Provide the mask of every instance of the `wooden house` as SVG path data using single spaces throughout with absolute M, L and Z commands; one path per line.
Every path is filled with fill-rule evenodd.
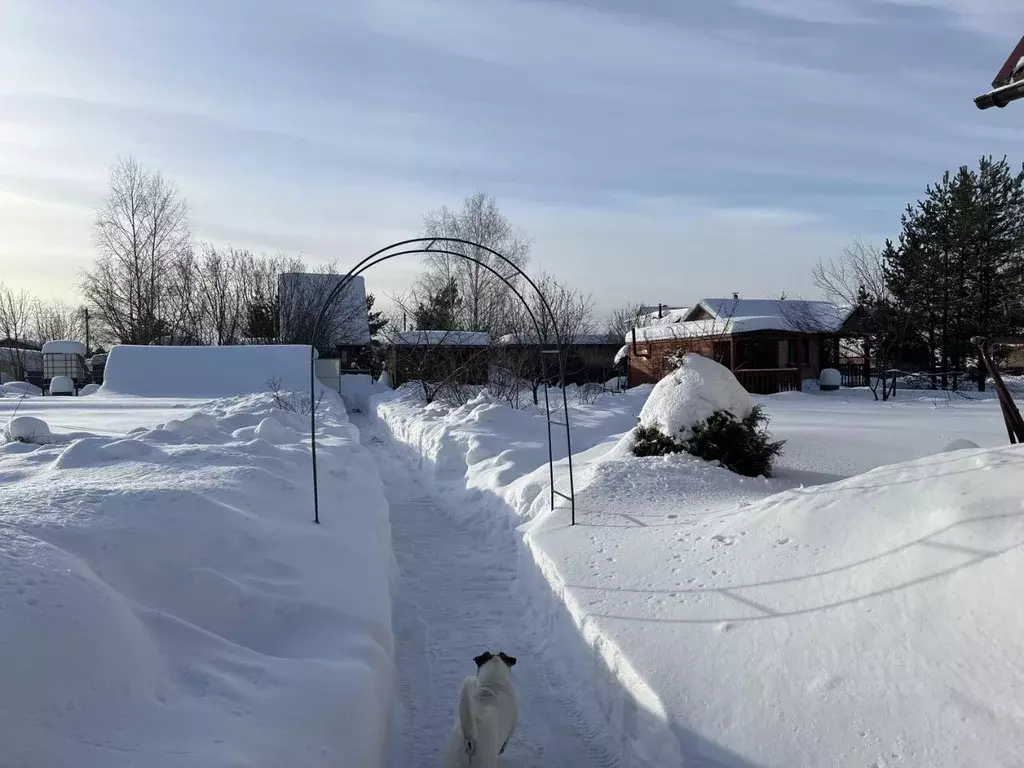
M 672 313 L 661 322 L 633 330 L 626 338 L 628 360 L 627 387 L 657 381 L 675 368 L 677 355 L 690 352 L 710 357 L 730 368 L 748 391 L 759 394 L 801 390 L 804 379 L 816 379 L 823 368 L 837 366 L 840 361 L 840 338 L 852 334 L 853 311 L 829 303 L 794 300 L 742 299 L 735 295 L 732 299 L 704 299 L 684 312 Z

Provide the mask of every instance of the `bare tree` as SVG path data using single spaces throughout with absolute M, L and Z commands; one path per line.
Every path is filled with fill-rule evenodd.
M 34 326 L 36 339 L 41 343 L 53 340 L 84 340 L 85 334 L 85 328 L 84 315 L 81 308 L 70 305 L 62 301 L 56 300 L 47 303 L 37 302 L 34 307 Z
M 368 311 L 365 297 L 354 282 L 339 294 L 323 317 L 317 329 L 316 322 L 331 292 L 341 280 L 334 263 L 319 268 L 314 272 L 282 273 L 279 283 L 278 305 L 281 343 L 313 344 L 322 354 L 341 345 L 369 346 L 370 342 L 369 334 Z
M 198 290 L 203 320 L 202 325 L 204 338 L 208 343 L 220 346 L 237 344 L 242 333 L 243 321 L 243 289 L 241 283 L 241 264 L 244 256 L 233 248 L 219 249 L 210 244 L 205 244 L 199 268 Z
M 207 317 L 201 290 L 203 275 L 202 265 L 196 257 L 192 247 L 188 247 L 168 264 L 165 308 L 158 326 L 162 333 L 154 340 L 172 345 L 198 345 L 210 342 L 205 331 L 207 323 Z
M 606 334 L 610 340 L 621 343 L 632 329 L 647 326 L 652 318 L 644 311 L 645 307 L 641 302 L 627 304 L 612 311 L 606 323 Z
M 899 308 L 891 295 L 885 274 L 885 254 L 893 245 L 889 242 L 884 250 L 859 240 L 844 249 L 842 258 L 819 262 L 813 272 L 815 282 L 827 299 L 838 305 L 857 307 L 858 316 L 856 321 L 860 336 L 859 341 L 872 392 L 878 400 L 878 389 L 881 384 L 882 400 L 887 400 L 892 392 L 888 385 L 885 370 L 897 361 L 901 350 L 911 331 L 911 317 Z M 872 356 L 879 375 L 872 380 L 870 371 Z
M 303 272 L 305 267 L 301 259 L 282 255 L 257 257 L 247 251 L 238 251 L 238 262 L 242 326 L 242 338 L 249 344 L 275 344 L 280 336 L 279 291 L 281 274 L 291 272 Z
M 568 370 L 582 340 L 594 332 L 593 305 L 592 296 L 570 287 L 548 273 L 540 273 L 532 278 L 540 293 L 528 288 L 523 293 L 534 318 L 514 296 L 507 299 L 504 313 L 508 321 L 510 343 L 505 346 L 521 352 L 506 352 L 507 358 L 498 365 L 513 373 L 518 369 L 520 377 L 530 384 L 534 404 L 538 403 L 539 387 L 554 370 L 546 371 L 540 351 L 545 348 L 554 349 L 557 340 L 561 342 L 561 363 L 563 369 Z M 541 296 L 545 299 L 552 314 L 547 313 Z M 535 318 L 541 335 L 533 322 Z
M 481 341 L 478 333 L 443 329 L 417 329 L 401 330 L 389 324 L 381 333 L 387 347 L 389 360 L 394 366 L 395 382 L 414 383 L 420 388 L 426 404 L 436 401 L 455 406 L 464 404 L 487 384 L 491 347 Z
M 82 293 L 112 338 L 123 343 L 147 344 L 168 333 L 169 323 L 168 313 L 172 310 L 175 263 L 189 252 L 190 244 L 187 204 L 174 185 L 159 173 L 145 170 L 131 157 L 118 159 L 111 172 L 109 193 L 98 209 L 94 226 L 95 242 L 99 255 L 93 267 L 83 273 L 81 283 Z
M 27 290 L 16 291 L 0 282 L 0 347 L 8 349 L 4 354 L 5 361 L 10 365 L 12 375 L 18 379 L 24 379 L 26 371 L 26 359 L 25 348 L 30 342 L 29 336 L 33 319 L 36 302 Z
M 474 261 L 442 253 L 428 253 L 425 258 L 426 270 L 422 278 L 424 293 L 435 293 L 454 281 L 461 299 L 460 325 L 471 330 L 481 330 L 497 333 L 504 331 L 502 313 L 509 291 L 503 280 L 516 284 L 519 280 L 516 270 L 484 249 L 466 245 L 446 243 L 444 249 L 465 255 Z M 501 212 L 493 198 L 480 192 L 465 199 L 459 212 L 445 207 L 427 214 L 424 220 L 424 234 L 428 237 L 447 237 L 478 243 L 500 253 L 517 267 L 524 268 L 529 259 L 530 241 L 513 227 Z

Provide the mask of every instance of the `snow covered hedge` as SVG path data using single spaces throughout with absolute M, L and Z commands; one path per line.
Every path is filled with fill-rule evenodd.
M 736 473 L 753 477 L 770 475 L 773 461 L 781 452 L 783 441 L 773 441 L 767 430 L 768 418 L 761 407 L 753 405 L 749 394 L 727 368 L 708 358 L 694 354 L 685 354 L 676 370 L 656 385 L 640 414 L 640 423 L 635 432 L 633 451 L 636 456 L 654 456 L 685 452 L 706 460 L 716 462 Z

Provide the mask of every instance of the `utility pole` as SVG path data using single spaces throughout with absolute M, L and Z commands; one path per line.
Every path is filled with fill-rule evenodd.
M 86 352 L 88 356 L 90 349 L 90 336 L 89 311 L 88 307 L 84 307 L 83 309 L 85 325 L 85 336 Z

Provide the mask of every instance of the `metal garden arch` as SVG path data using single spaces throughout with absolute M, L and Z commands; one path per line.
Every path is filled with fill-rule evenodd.
M 432 253 L 454 256 L 476 264 L 493 274 L 518 298 L 527 312 L 536 332 L 539 345 L 544 345 L 541 325 L 524 296 L 508 278 L 483 261 L 449 248 L 435 248 L 434 245 L 451 246 L 463 245 L 479 249 L 498 259 L 509 267 L 534 290 L 555 336 L 555 349 L 541 349 L 541 375 L 544 382 L 544 395 L 549 457 L 550 507 L 554 510 L 556 496 L 566 500 L 570 503 L 571 525 L 575 525 L 575 505 L 571 433 L 565 383 L 564 357 L 562 353 L 562 344 L 555 317 L 546 298 L 532 279 L 513 262 L 498 251 L 472 241 L 456 238 L 414 238 L 396 242 L 371 254 L 355 265 L 328 294 L 315 322 L 310 347 L 310 385 L 311 405 L 316 403 L 315 363 L 317 356 L 315 344 L 320 325 L 336 300 L 347 288 L 354 278 L 372 267 L 396 257 Z M 552 424 L 565 428 L 566 435 L 569 487 L 568 495 L 555 489 L 552 435 Z M 555 355 L 562 392 L 564 421 L 552 420 L 548 392 L 546 359 Z M 310 414 L 312 475 L 313 483 L 314 523 L 320 524 L 316 441 L 316 409 L 311 407 Z

